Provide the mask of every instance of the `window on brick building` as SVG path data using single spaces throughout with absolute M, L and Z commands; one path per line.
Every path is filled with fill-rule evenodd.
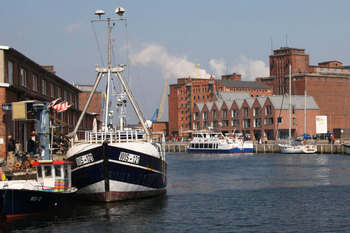
M 53 97 L 54 97 L 54 84 L 52 83 L 50 83 L 50 96 Z
M 225 109 L 223 110 L 222 111 L 222 118 L 227 118 L 227 110 Z
M 248 109 L 249 108 L 245 107 L 243 109 L 243 117 L 248 117 Z
M 57 87 L 57 98 L 62 97 L 62 91 L 61 87 Z
M 231 126 L 239 126 L 240 125 L 239 122 L 240 122 L 237 118 L 236 120 L 232 120 L 231 122 Z
M 259 108 L 254 108 L 254 113 L 253 111 L 254 115 L 255 116 L 260 116 L 261 109 Z
M 20 73 L 20 85 L 26 87 L 27 70 L 23 68 L 21 68 Z
M 233 109 L 232 112 L 232 118 L 237 118 L 238 116 L 238 109 Z
M 264 120 L 264 124 L 267 125 L 272 125 L 273 123 L 273 118 L 265 118 Z
M 272 114 L 271 111 L 271 107 L 272 106 L 269 105 L 265 106 L 265 115 L 268 116 Z
M 208 119 L 208 112 L 203 112 L 203 119 L 206 120 Z
M 283 123 L 283 118 L 282 117 L 278 117 L 277 122 L 278 123 L 280 124 Z
M 215 110 L 213 110 L 212 115 L 213 119 L 216 119 L 217 117 L 217 111 Z
M 261 126 L 261 119 L 260 118 L 256 118 L 255 120 L 254 118 L 254 127 L 256 128 L 260 128 Z
M 47 89 L 46 85 L 47 81 L 44 79 L 42 79 L 41 82 L 42 83 L 41 92 L 43 95 L 46 95 L 47 93 L 46 87 Z
M 13 85 L 13 63 L 12 61 L 8 61 L 8 83 L 11 85 Z
M 227 127 L 228 125 L 228 120 L 222 120 L 221 123 L 222 128 L 223 127 Z
M 243 122 L 243 128 L 250 128 L 250 119 L 244 119 Z
M 33 74 L 32 78 L 33 76 L 33 83 L 32 81 L 33 87 L 33 91 L 38 91 L 38 76 L 35 74 Z

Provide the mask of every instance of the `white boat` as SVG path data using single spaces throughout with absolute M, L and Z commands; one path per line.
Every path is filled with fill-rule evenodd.
M 152 196 L 161 194 L 166 192 L 167 184 L 165 155 L 164 136 L 157 134 L 152 134 L 145 119 L 127 83 L 121 75 L 124 69 L 124 64 L 117 67 L 112 67 L 110 55 L 111 46 L 110 31 L 114 28 L 110 25 L 110 21 L 123 20 L 122 18 L 118 19 L 97 20 L 96 21 L 108 21 L 108 64 L 106 68 L 95 68 L 98 73 L 96 81 L 86 105 L 74 130 L 70 136 L 74 139 L 85 113 L 100 80 L 102 76 L 107 75 L 106 102 L 109 103 L 110 97 L 111 75 L 115 75 L 123 87 L 123 91 L 117 95 L 118 99 L 117 103 L 120 121 L 118 130 L 111 128 L 110 115 L 108 114 L 110 111 L 108 104 L 105 107 L 105 111 L 104 127 L 99 131 L 85 132 L 85 141 L 80 143 L 76 143 L 67 151 L 67 160 L 73 161 L 72 178 L 73 185 L 78 188 L 77 197 L 85 199 L 106 202 Z M 142 126 L 143 130 L 138 130 L 125 128 L 126 116 L 126 96 L 127 96 Z M 118 8 L 121 16 L 124 11 L 122 8 Z M 102 12 L 97 12 L 100 17 Z
M 317 152 L 317 148 L 316 145 L 308 144 L 304 144 L 296 141 L 290 142 L 291 136 L 291 96 L 292 98 L 291 91 L 291 65 L 289 65 L 289 140 L 288 144 L 278 144 L 281 153 L 292 154 L 306 153 L 310 154 L 315 153 Z M 304 121 L 305 127 L 306 129 L 306 124 Z M 306 107 L 306 101 L 305 103 L 305 109 Z M 305 91 L 305 95 L 306 97 L 306 93 Z
M 344 144 L 342 145 L 346 154 L 350 154 L 350 144 Z
M 0 182 L 0 212 L 3 217 L 7 219 L 20 218 L 32 215 L 44 214 L 56 210 L 69 207 L 74 203 L 74 196 L 77 190 L 76 188 L 71 186 L 71 162 L 65 161 L 39 160 L 32 165 L 37 166 L 37 180 L 6 180 Z
M 253 153 L 253 143 L 250 141 L 244 141 L 242 135 L 234 134 L 225 136 L 221 133 L 210 132 L 206 132 L 202 131 L 204 132 L 199 132 L 193 133 L 193 138 L 187 147 L 187 152 L 192 153 Z

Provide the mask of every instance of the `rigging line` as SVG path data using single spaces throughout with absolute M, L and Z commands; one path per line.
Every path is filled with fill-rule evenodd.
M 114 67 L 116 67 L 116 62 L 114 50 L 115 43 L 115 39 L 113 39 L 112 42 L 112 46 L 111 50 L 113 61 L 114 65 L 113 63 Z
M 125 32 L 126 48 L 127 64 L 128 64 L 127 69 L 127 75 L 129 79 L 129 85 L 131 89 L 131 79 L 130 70 L 129 63 L 130 65 L 129 52 L 129 43 L 128 32 L 127 21 L 125 18 L 125 25 L 124 23 Z
M 93 22 L 91 22 L 94 33 L 95 38 L 98 49 L 100 56 L 103 67 L 104 65 L 104 63 L 101 51 L 99 44 L 98 38 L 97 35 Z
M 278 127 L 279 125 L 278 120 L 281 116 L 281 113 L 283 105 L 284 97 L 286 95 L 283 95 L 281 103 L 279 115 L 277 119 L 277 124 L 276 131 L 276 138 L 278 137 L 277 136 L 280 137 L 279 136 L 281 135 L 278 135 L 277 134 L 278 134 Z M 275 138 L 275 142 L 276 140 Z

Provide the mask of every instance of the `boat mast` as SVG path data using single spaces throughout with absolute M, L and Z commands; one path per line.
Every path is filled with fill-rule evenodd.
M 291 64 L 289 64 L 289 142 L 290 144 L 291 136 L 291 100 L 292 96 L 291 89 Z
M 304 134 L 308 133 L 306 131 L 306 104 L 307 100 L 306 102 L 307 94 L 307 79 L 305 76 L 305 90 L 304 105 Z

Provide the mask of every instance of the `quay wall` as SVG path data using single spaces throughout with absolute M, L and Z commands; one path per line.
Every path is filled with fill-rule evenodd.
M 317 148 L 317 153 L 322 154 L 344 154 L 345 152 L 343 146 L 340 144 L 329 144 L 322 142 L 318 142 L 317 144 L 316 142 Z M 257 153 L 280 153 L 278 145 L 272 142 L 268 142 L 267 144 L 254 144 L 254 152 Z M 165 149 L 166 152 L 187 152 L 186 148 L 189 143 L 190 142 L 166 142 Z

